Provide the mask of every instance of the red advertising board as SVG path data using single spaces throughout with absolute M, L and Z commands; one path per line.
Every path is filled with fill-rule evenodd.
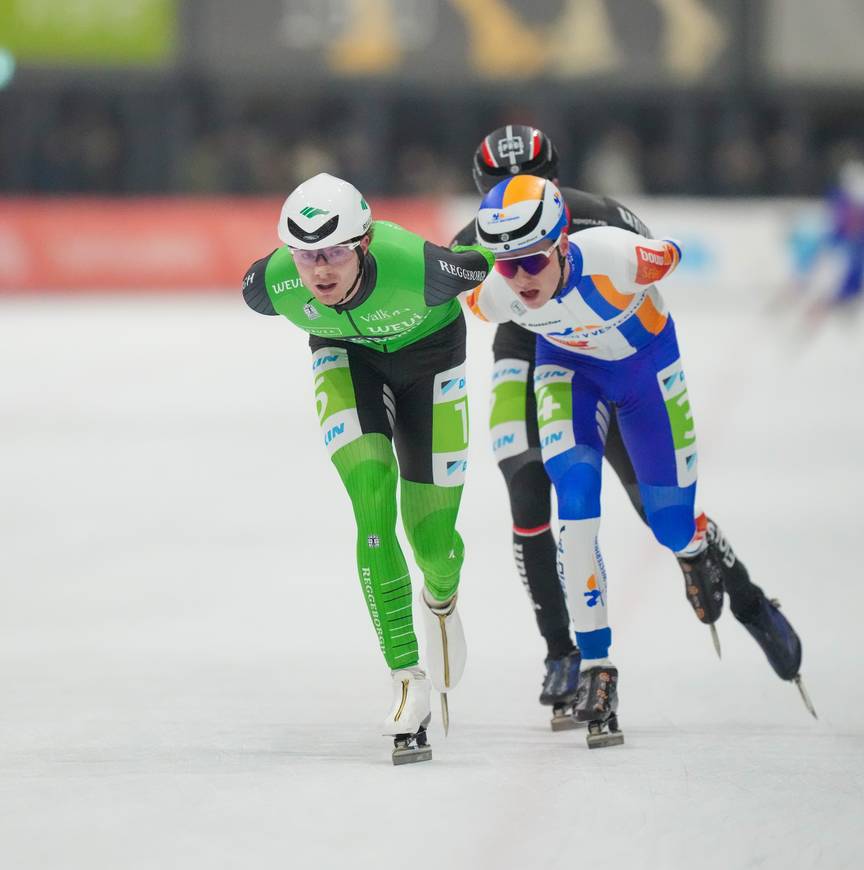
M 238 288 L 249 265 L 281 244 L 275 232 L 282 200 L 267 198 L 165 198 L 119 199 L 77 197 L 73 198 L 0 198 L 0 293 L 19 293 L 31 291 L 207 291 Z M 392 220 L 435 242 L 448 241 L 439 201 L 414 199 L 371 200 L 374 218 Z

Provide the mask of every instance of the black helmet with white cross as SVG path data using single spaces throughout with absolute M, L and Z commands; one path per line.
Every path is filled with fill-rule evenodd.
M 554 180 L 558 175 L 559 160 L 557 150 L 547 135 L 537 128 L 524 125 L 506 125 L 493 131 L 484 138 L 476 150 L 473 160 L 473 177 L 478 190 L 483 194 L 487 193 L 500 181 L 517 174 L 528 174 Z

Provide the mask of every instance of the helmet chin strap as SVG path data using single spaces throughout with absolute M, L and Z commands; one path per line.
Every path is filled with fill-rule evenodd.
M 556 252 L 559 263 L 559 270 L 560 274 L 557 286 L 551 298 L 556 298 L 562 289 L 564 282 L 564 266 L 566 258 L 556 246 Z
M 365 253 L 358 249 L 358 270 L 354 280 L 349 288 L 340 300 L 329 307 L 336 307 L 342 304 L 351 296 L 362 276 L 365 263 Z

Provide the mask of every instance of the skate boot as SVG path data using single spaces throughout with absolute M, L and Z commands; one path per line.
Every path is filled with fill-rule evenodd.
M 392 755 L 393 764 L 397 765 L 431 760 L 432 756 L 431 748 L 427 742 L 426 729 L 431 719 L 430 699 L 431 685 L 424 672 L 418 667 L 392 671 L 393 687 L 393 705 L 383 725 L 383 734 L 394 736 L 394 747 Z
M 582 723 L 574 716 L 573 708 L 579 695 L 581 654 L 577 648 L 560 658 L 547 658 L 545 662 L 546 666 L 546 674 L 539 699 L 540 704 L 553 707 L 553 715 L 550 723 L 553 731 L 568 730 L 579 727 Z
M 764 653 L 775 672 L 781 679 L 795 683 L 806 707 L 814 718 L 818 718 L 812 702 L 803 684 L 800 672 L 802 656 L 802 647 L 800 639 L 792 626 L 780 610 L 779 602 L 775 599 L 769 600 L 759 588 L 754 585 L 753 589 L 759 594 L 745 606 L 741 599 L 732 601 L 732 612 L 758 644 Z
M 699 620 L 710 627 L 713 644 L 719 658 L 721 654 L 720 643 L 715 624 L 722 614 L 725 572 L 736 565 L 735 557 L 716 525 L 702 513 L 697 519 L 697 533 L 704 528 L 708 543 L 706 548 L 694 558 L 678 557 L 678 561 L 684 576 L 686 597 Z
M 577 719 L 588 723 L 588 733 L 585 739 L 590 749 L 624 744 L 624 736 L 619 730 L 617 716 L 618 698 L 617 693 L 618 671 L 611 663 L 588 668 L 581 673 L 581 680 L 584 686 L 575 708 Z
M 731 609 L 735 617 L 747 630 L 760 646 L 772 667 L 780 678 L 795 683 L 808 710 L 813 716 L 817 715 L 801 678 L 800 669 L 802 651 L 799 637 L 779 608 L 778 601 L 767 599 L 761 588 L 751 581 L 749 573 L 713 520 L 707 519 L 706 535 L 708 548 L 691 562 L 689 575 L 684 565 L 686 560 L 679 560 L 686 577 L 695 578 L 701 570 L 720 577 L 719 582 L 729 596 Z M 715 646 L 719 652 L 719 645 L 715 634 Z M 697 566 L 702 556 L 707 558 Z M 721 612 L 718 607 L 715 620 Z M 693 586 L 700 585 L 697 579 Z
M 442 719 L 446 736 L 449 731 L 449 710 L 447 693 L 458 684 L 464 671 L 467 655 L 467 651 L 463 628 L 456 607 L 457 595 L 446 601 L 439 601 L 432 599 L 424 587 L 421 594 L 426 635 L 429 674 L 434 687 L 441 695 Z

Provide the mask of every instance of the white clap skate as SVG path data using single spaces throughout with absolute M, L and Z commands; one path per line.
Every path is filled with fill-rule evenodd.
M 393 689 L 393 705 L 383 725 L 383 735 L 394 737 L 393 764 L 397 765 L 431 760 L 432 756 L 431 747 L 427 744 L 426 729 L 431 719 L 430 697 L 431 693 L 431 684 L 424 671 L 418 667 L 392 671 Z
M 438 601 L 430 597 L 424 587 L 421 593 L 421 597 L 427 644 L 427 663 L 433 686 L 441 695 L 442 718 L 445 736 L 449 733 L 449 710 L 447 692 L 457 685 L 463 674 L 467 656 L 467 651 L 464 633 L 460 617 L 456 609 L 457 597 L 456 593 L 447 601 Z

